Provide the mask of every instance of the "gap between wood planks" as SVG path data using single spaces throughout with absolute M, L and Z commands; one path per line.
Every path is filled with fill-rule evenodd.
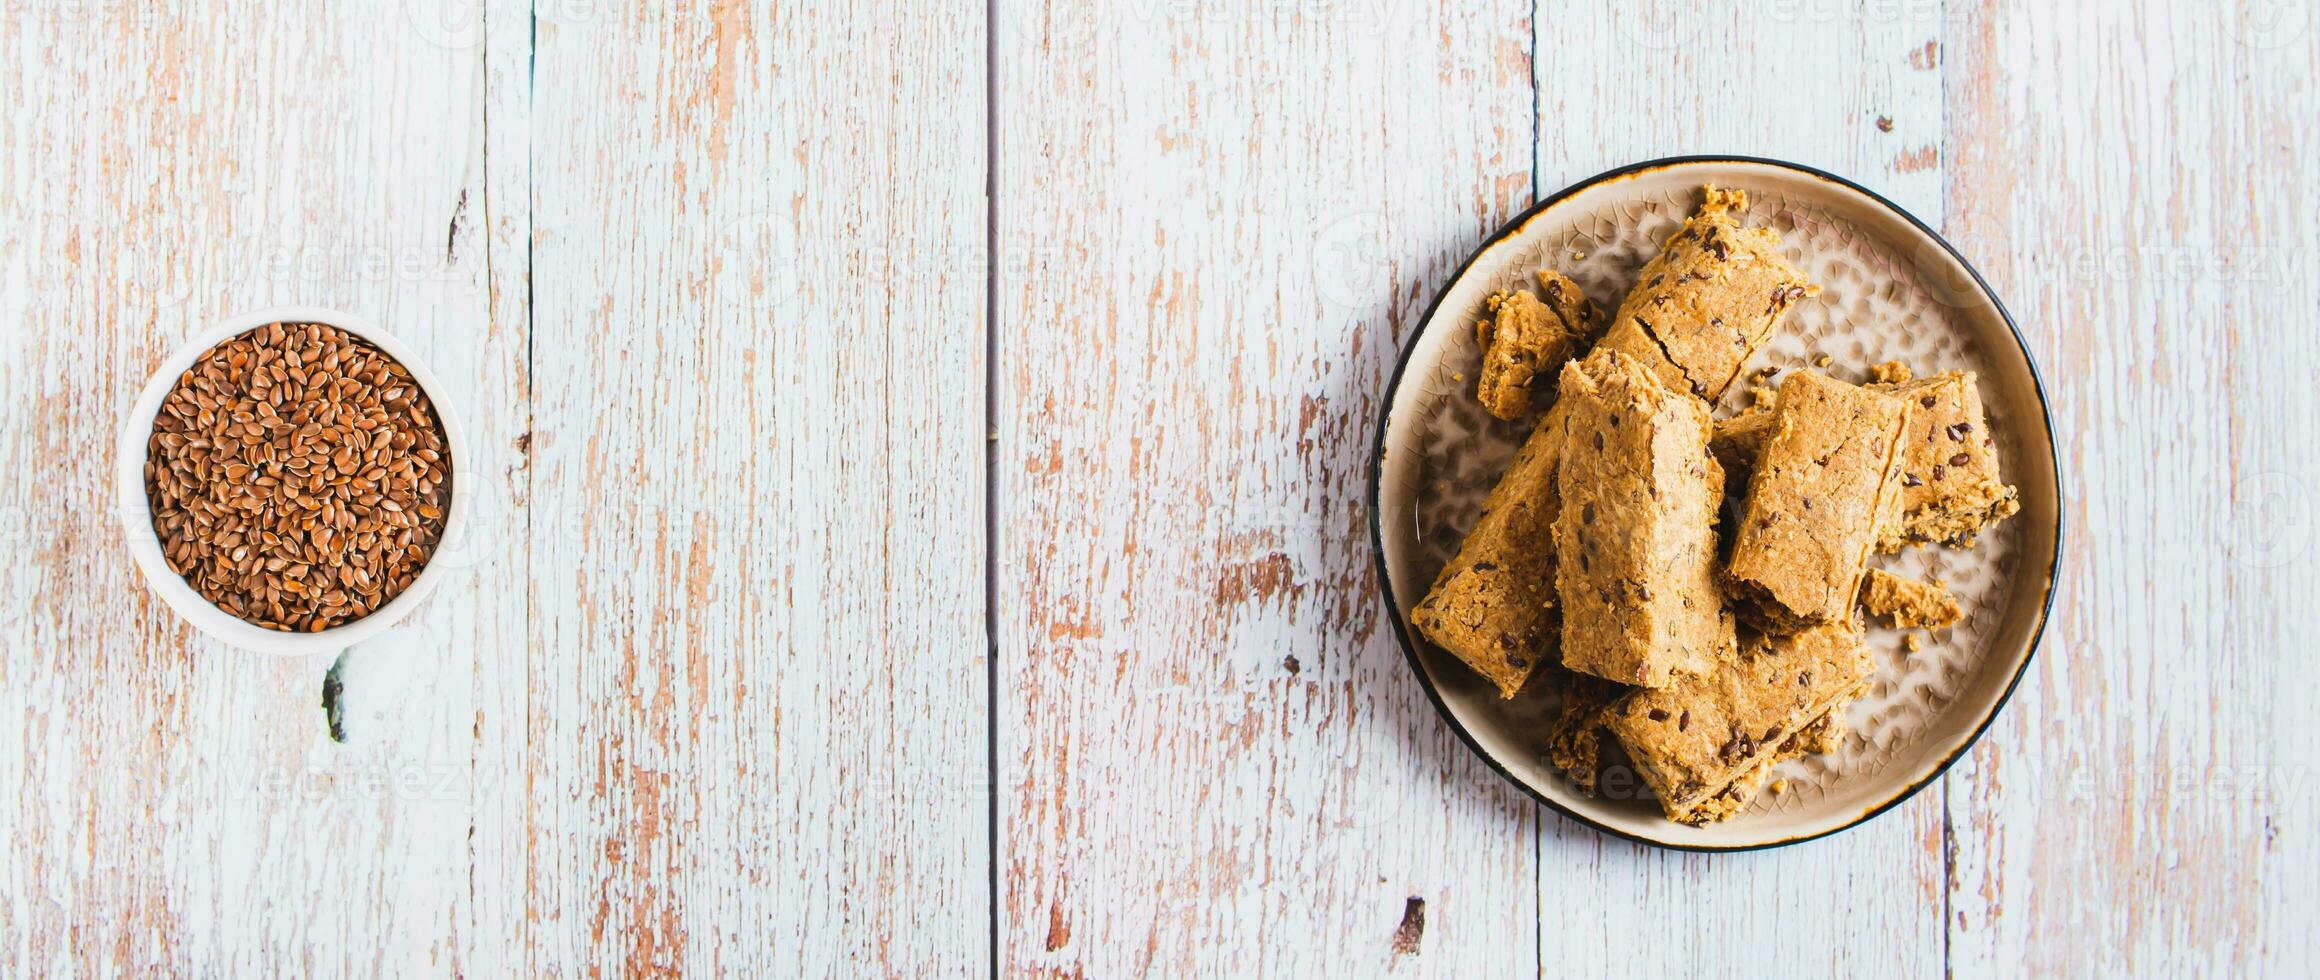
M 999 871 L 998 668 L 999 650 L 997 625 L 998 525 L 998 355 L 999 351 L 998 234 L 998 74 L 996 53 L 999 0 L 986 0 L 985 19 L 986 150 L 985 161 L 985 348 L 984 395 L 985 556 L 984 623 L 986 646 L 985 696 L 986 714 L 986 821 L 988 968 L 992 980 L 1000 976 L 1001 917 Z

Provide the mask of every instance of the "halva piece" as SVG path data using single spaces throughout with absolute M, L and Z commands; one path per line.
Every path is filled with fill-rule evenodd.
M 1680 674 L 1703 672 L 1729 656 L 1735 644 L 1734 622 L 1716 578 L 1716 523 L 1724 489 L 1724 472 L 1707 450 L 1710 422 L 1705 403 L 1661 385 L 1643 364 L 1621 352 L 1600 350 L 1583 362 L 1571 362 L 1561 373 L 1560 398 L 1549 418 L 1562 420 L 1564 440 L 1558 477 L 1559 513 L 1554 528 L 1557 586 L 1563 619 L 1561 661 L 1570 669 L 1621 683 L 1660 688 Z
M 1825 750 L 1835 744 L 1840 720 L 1831 716 L 1860 692 L 1875 666 L 1857 628 L 1847 621 L 1785 636 L 1751 635 L 1733 663 L 1708 674 L 1683 678 L 1673 687 L 1632 692 L 1605 712 L 1604 725 L 1621 743 L 1671 819 L 1696 825 L 1724 819 L 1744 808 L 1773 764 L 1796 753 Z
M 1746 361 L 1768 340 L 1794 303 L 1820 290 L 1781 254 L 1779 234 L 1768 227 L 1741 227 L 1736 214 L 1747 206 L 1744 191 L 1706 187 L 1704 204 L 1664 244 L 1661 252 L 1639 271 L 1637 283 L 1617 309 L 1602 345 L 1626 353 L 1647 365 L 1670 387 L 1714 403 L 1733 382 Z
M 1555 474 L 1563 437 L 1551 411 L 1529 436 L 1484 502 L 1481 515 L 1410 618 L 1421 635 L 1464 661 L 1495 684 L 1503 697 L 1512 698 L 1538 664 L 1555 656 L 1557 630 L 1553 525 L 1558 513 Z
M 1744 485 L 1752 473 L 1755 459 L 1767 434 L 1773 431 L 1776 415 L 1772 403 L 1714 422 L 1710 445 L 1711 451 L 1725 469 L 1728 480 Z
M 1973 372 L 1948 372 L 1897 384 L 1869 386 L 1905 401 L 1913 408 L 1905 442 L 1901 494 L 1893 514 L 1880 529 L 1877 550 L 1896 553 L 1906 544 L 1932 541 L 1963 546 L 1979 531 L 2019 511 L 2018 491 L 2001 480 L 1997 457 Z
M 1796 371 L 1783 382 L 1771 425 L 1753 470 L 1735 537 L 1727 578 L 1752 620 L 1774 632 L 1789 632 L 1849 617 L 1883 516 L 1890 511 L 1899 489 L 1901 442 L 1910 410 L 1901 400 L 1809 371 Z
M 1556 717 L 1547 730 L 1546 755 L 1548 762 L 1563 773 L 1574 789 L 1584 795 L 1593 795 L 1601 771 L 1600 746 L 1603 711 L 1628 689 L 1600 678 L 1570 671 L 1554 664 L 1543 664 L 1539 669 L 1540 679 L 1533 682 L 1534 686 L 1552 683 L 1562 698 Z
M 1866 611 L 1887 621 L 1897 628 L 1912 629 L 1942 629 L 1954 625 L 1962 616 L 1961 604 L 1949 590 L 1938 584 L 1920 582 L 1894 575 L 1881 569 L 1868 571 L 1862 587 L 1861 604 Z
M 1476 324 L 1477 341 L 1483 355 L 1476 397 L 1493 416 L 1509 420 L 1521 417 L 1533 404 L 1535 387 L 1552 387 L 1559 367 L 1573 356 L 1575 347 L 1594 333 L 1601 316 L 1573 281 L 1551 270 L 1536 273 L 1544 299 L 1520 289 L 1492 294 L 1485 302 L 1487 316 Z

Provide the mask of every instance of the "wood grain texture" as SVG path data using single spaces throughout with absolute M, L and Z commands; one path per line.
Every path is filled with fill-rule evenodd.
M 521 610 L 484 592 L 453 588 L 401 627 L 352 653 L 358 661 L 397 662 L 401 697 L 371 702 L 344 747 L 326 739 L 318 702 L 324 662 L 262 659 L 203 640 L 144 591 L 119 541 L 111 503 L 112 429 L 154 365 L 182 340 L 234 311 L 297 301 L 362 311 L 428 354 L 433 369 L 472 396 L 453 399 L 479 442 L 499 441 L 520 397 L 494 385 L 520 362 L 523 326 L 489 323 L 481 251 L 459 216 L 481 200 L 482 81 L 473 53 L 437 44 L 415 25 L 437 11 L 416 3 L 317 15 L 303 6 L 79 5 L 10 8 L 1 35 L 0 90 L 8 93 L 0 194 L 7 329 L 0 332 L 0 465 L 7 473 L 7 586 L 0 602 L 1 812 L 9 832 L 0 848 L 0 974 L 447 972 L 464 968 L 474 927 L 467 812 L 478 794 L 471 749 L 475 662 Z M 458 560 L 489 564 L 506 553 L 473 545 Z
M 1747 5 L 1645 2 L 1638 4 L 1541 4 L 1538 166 L 1543 194 L 1611 167 L 1656 157 L 1701 153 L 1734 153 L 1790 160 L 1846 175 L 1933 222 L 1941 212 L 1942 65 L 1934 54 L 1943 25 L 1931 5 L 1886 7 L 1900 16 L 1866 16 L 1850 4 Z M 1939 789 L 1931 789 L 1870 823 L 1807 845 L 1748 855 L 1686 855 L 1625 843 L 1562 819 L 1545 822 L 1538 875 L 1542 920 L 1570 925 L 1542 933 L 1540 963 L 1560 974 L 1849 975 L 1922 976 L 1942 970 L 1943 828 Z M 1637 942 L 1639 922 L 1666 941 Z
M 36 574 L 10 578 L 0 692 L 14 719 L 0 793 L 10 809 L 0 973 L 82 964 L 99 971 L 440 973 L 790 964 L 955 972 L 987 961 L 981 521 L 981 35 L 894 36 L 885 50 L 855 51 L 874 26 L 860 19 L 753 20 L 734 5 L 633 13 L 500 2 L 490 6 L 404 4 L 356 17 L 197 8 L 184 17 L 7 12 L 7 178 L 7 309 L 28 326 L 5 336 L 8 468 L 57 477 L 9 500 L 9 550 Z M 410 624 L 348 656 L 350 745 L 325 740 L 316 701 L 324 663 L 262 661 L 197 639 L 137 587 L 108 522 L 111 424 L 151 366 L 176 341 L 233 310 L 295 300 L 361 310 L 403 334 L 458 391 L 472 439 L 460 486 L 482 515 L 477 536 L 438 558 L 470 566 Z M 534 29 L 543 38 L 538 78 L 559 96 L 532 112 Z M 99 54 L 117 48 L 155 52 L 137 71 Z M 787 72 L 781 51 L 849 68 Z M 547 332 L 534 339 L 532 294 L 545 282 Z
M 2306 4 L 2143 3 L 1985 4 L 1960 13 L 1950 47 L 1952 226 L 1996 254 L 1986 262 L 2044 365 L 2070 498 L 2064 573 L 2045 647 L 2008 711 L 1949 781 L 1957 863 L 1950 888 L 1952 965 L 1961 972 L 2309 975 L 2320 955 L 2306 910 L 2319 889 L 2320 722 L 2308 708 L 2320 674 L 2301 623 L 2320 587 L 2320 396 L 2314 386 L 2320 211 L 2311 194 L 2320 138 L 2298 121 L 2320 117 L 2310 66 L 2320 59 L 2320 13 Z
M 1379 396 L 1401 337 L 1456 262 L 1529 196 L 1528 4 L 1204 5 L 1004 4 L 998 25 L 999 243 L 1033 260 L 998 283 L 999 743 L 1000 970 L 1050 975 L 1376 974 L 1404 964 L 1442 974 L 1497 975 L 1532 970 L 1536 908 L 1527 886 L 1537 809 L 1453 740 L 1404 666 L 1375 599 L 1364 493 Z
M 538 24 L 532 93 L 533 418 L 529 539 L 534 623 L 528 685 L 526 972 L 638 971 L 957 974 L 988 963 L 983 447 L 984 37 L 941 5 L 796 9 L 733 3 L 612 5 Z M 892 30 L 895 22 L 945 22 L 941 31 Z
M 1931 0 L 1876 4 L 1541 0 L 1260 3 L 998 0 L 989 6 L 401 0 L 385 4 L 15 4 L 0 20 L 0 598 L 0 975 L 791 973 L 1079 975 L 1657 973 L 2310 975 L 2320 956 L 2307 908 L 2320 894 L 2320 727 L 2308 708 L 2320 671 L 2296 625 L 2320 586 L 2320 203 L 2318 10 L 2297 0 Z M 2005 297 L 2046 374 L 2068 496 L 2064 575 L 2044 648 L 1996 726 L 1938 788 L 1842 836 L 1765 854 L 1680 856 L 1607 839 L 1531 804 L 1447 733 L 1378 618 L 1363 498 L 1379 394 L 1417 315 L 1474 245 L 1538 194 L 1635 159 L 1715 151 L 1788 158 L 1850 176 L 1942 227 Z M 316 702 L 325 663 L 265 660 L 199 638 L 136 581 L 109 510 L 113 427 L 154 363 L 225 314 L 295 301 L 363 312 L 409 341 L 453 388 L 472 443 L 459 487 L 483 519 L 442 554 L 460 573 L 406 625 L 347 654 L 349 743 L 328 741 Z
M 533 865 L 533 758 L 555 750 L 533 743 L 533 601 L 531 435 L 537 410 L 533 377 L 532 170 L 531 106 L 535 15 L 528 0 L 490 0 L 474 9 L 474 19 L 448 22 L 463 30 L 438 41 L 476 58 L 484 80 L 480 175 L 484 187 L 477 208 L 459 228 L 485 256 L 490 335 L 508 348 L 496 372 L 477 378 L 476 391 L 495 393 L 489 401 L 479 397 L 469 420 L 490 411 L 490 424 L 470 440 L 469 450 L 495 479 L 473 490 L 480 519 L 470 589 L 492 612 L 479 618 L 474 631 L 470 744 L 474 787 L 468 811 L 469 891 L 474 920 L 459 934 L 468 951 L 468 974 L 512 973 L 524 965 L 538 938 Z

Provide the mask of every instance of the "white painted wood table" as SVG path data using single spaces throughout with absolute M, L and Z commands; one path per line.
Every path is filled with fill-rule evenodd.
M 946 975 L 2188 974 L 2309 975 L 2320 966 L 2319 660 L 2301 623 L 2320 596 L 2320 89 L 2320 12 L 2300 0 L 1766 3 L 1369 0 L 777 4 L 564 0 L 182 3 L 0 6 L 0 487 L 0 975 L 744 973 Z M 2051 382 L 2071 527 L 2053 625 L 2018 695 L 1968 759 L 1908 804 L 1840 836 L 1774 852 L 1708 857 L 1650 850 L 1566 822 L 1491 775 L 1439 722 L 1384 629 L 1364 524 L 1365 459 L 1391 359 L 1442 279 L 1490 231 L 1543 193 L 1619 163 L 1697 151 L 1787 157 L 1853 177 L 1947 230 L 2007 298 Z M 107 505 L 112 428 L 150 368 L 181 340 L 231 312 L 287 301 L 339 306 L 387 323 L 454 385 L 474 444 L 460 476 L 485 518 L 451 582 L 402 628 L 347 655 L 348 743 L 326 738 L 316 700 L 325 663 L 265 660 L 201 639 L 139 586 Z

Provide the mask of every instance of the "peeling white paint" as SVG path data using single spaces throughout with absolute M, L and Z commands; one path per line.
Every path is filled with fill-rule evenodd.
M 1897 4 L 1865 18 L 1842 5 L 1528 3 L 997 5 L 990 40 L 981 8 L 588 3 L 416 0 L 313 13 L 297 5 L 12 5 L 0 29 L 0 545 L 0 974 L 575 974 L 588 969 L 944 974 L 1011 973 L 1559 974 L 2306 973 L 2315 961 L 2315 659 L 2301 652 L 2297 615 L 2320 581 L 2320 480 L 2313 262 L 2320 24 L 2277 3 Z M 1714 857 L 1653 852 L 1581 829 L 1518 796 L 1441 727 L 1376 617 L 1361 494 L 1375 409 L 1399 339 L 1467 251 L 1537 194 L 1634 159 L 1700 151 L 1783 156 L 1852 176 L 1971 244 L 2045 367 L 2072 495 L 2070 549 L 2046 649 L 1986 741 L 1939 786 L 1861 829 L 1778 853 Z M 408 339 L 460 393 L 486 524 L 416 619 L 349 657 L 349 744 L 322 735 L 319 663 L 262 659 L 202 641 L 142 592 L 105 511 L 112 421 L 162 351 L 229 312 L 293 300 L 363 311 Z M 997 704 L 985 689 L 983 447 L 998 467 Z M 985 442 L 985 331 L 997 331 L 997 439 Z M 1408 897 L 1427 902 L 1417 954 L 1390 950 Z M 998 172 L 983 172 L 994 97 Z

